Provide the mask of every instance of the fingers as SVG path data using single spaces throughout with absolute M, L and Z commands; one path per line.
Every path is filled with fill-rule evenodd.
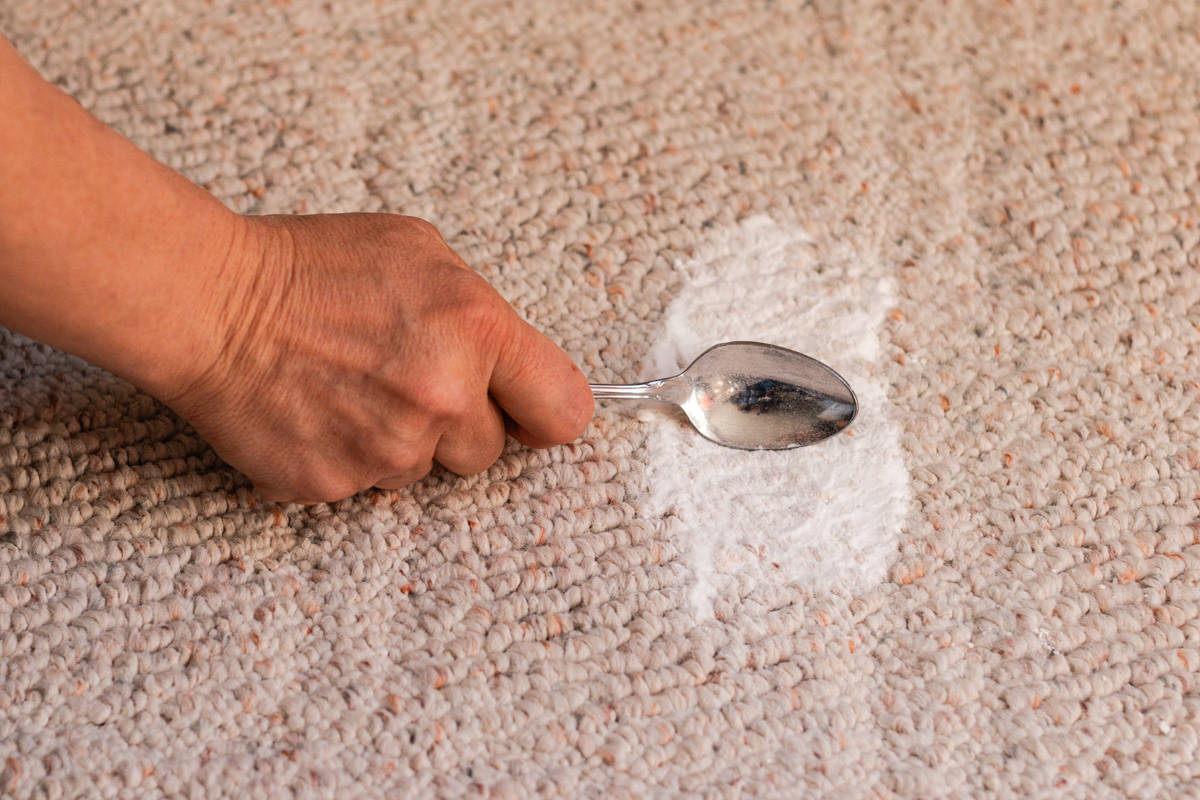
M 369 486 L 385 489 L 402 489 L 419 481 L 429 473 L 434 460 L 452 472 L 467 475 L 483 472 L 495 462 L 502 452 L 506 438 L 504 415 L 491 399 L 480 389 L 474 408 L 416 437 L 404 436 L 397 438 L 375 437 L 369 450 L 358 439 L 356 445 L 336 459 L 338 466 L 328 473 L 344 476 L 353 471 L 364 477 L 349 483 L 336 483 L 331 479 L 325 482 L 293 476 L 271 482 L 255 480 L 255 489 L 260 496 L 270 501 L 309 504 L 339 500 Z M 366 464 L 376 465 L 365 472 L 359 471 Z M 284 485 L 298 487 L 289 490 Z
M 391 490 L 405 488 L 419 481 L 429 473 L 432 466 L 432 461 L 426 461 L 423 465 L 405 470 L 375 481 L 374 486 L 378 488 Z
M 594 413 L 594 400 L 586 378 L 578 367 L 558 346 L 522 320 L 516 319 L 511 330 L 511 340 L 501 347 L 499 357 L 492 374 L 489 391 L 513 422 L 507 428 L 521 443 L 531 447 L 545 447 L 572 441 L 579 437 Z
M 502 454 L 507 430 L 526 446 L 545 447 L 572 441 L 583 431 L 595 408 L 585 375 L 558 346 L 522 320 L 486 280 L 467 268 L 431 225 L 420 220 L 378 215 L 349 215 L 288 222 L 294 240 L 288 254 L 305 282 L 271 318 L 280 324 L 260 326 L 247 341 L 246 352 L 281 354 L 259 360 L 272 363 L 271 381 L 263 381 L 257 366 L 236 389 L 234 400 L 245 407 L 244 424 L 223 437 L 244 456 L 236 460 L 267 497 L 278 501 L 331 502 L 371 486 L 398 490 L 424 478 L 434 462 L 463 475 L 485 471 Z M 280 444 L 295 457 L 279 459 Z
M 255 492 L 262 498 L 270 502 L 281 503 L 293 503 L 301 505 L 312 505 L 323 503 L 335 502 L 349 495 L 338 491 L 328 496 L 320 494 L 310 496 L 302 494 L 298 494 L 294 491 L 285 489 L 275 485 L 255 482 L 254 487 Z
M 505 443 L 505 427 L 502 414 L 494 402 L 485 394 L 479 401 L 475 411 L 471 413 L 458 425 L 450 427 L 441 436 L 434 455 L 435 460 L 451 471 L 461 475 L 473 474 L 484 471 L 499 458 Z
M 415 483 L 428 474 L 434 460 L 450 471 L 460 475 L 470 475 L 485 471 L 499 458 L 506 440 L 505 426 L 502 412 L 486 394 L 479 392 L 476 397 L 467 399 L 467 411 L 448 421 L 436 437 L 436 446 L 431 447 L 433 457 L 420 459 L 417 467 L 390 470 L 387 476 L 374 482 L 375 487 L 387 489 L 399 489 Z M 402 466 L 405 460 L 401 457 L 390 462 L 397 467 Z
M 255 492 L 262 498 L 270 502 L 283 503 L 294 501 L 291 493 L 278 487 L 266 484 L 256 482 L 254 485 Z

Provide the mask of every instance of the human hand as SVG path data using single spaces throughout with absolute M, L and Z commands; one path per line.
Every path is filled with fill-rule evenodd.
M 245 229 L 233 240 L 240 243 L 220 274 L 217 304 L 200 308 L 210 339 L 204 348 L 191 343 L 184 351 L 209 354 L 193 373 L 157 394 L 187 419 L 227 462 L 244 472 L 269 500 L 336 501 L 371 486 L 399 488 L 426 476 L 435 461 L 459 475 L 483 471 L 501 455 L 507 430 L 528 447 L 545 447 L 577 439 L 594 411 L 587 379 L 565 353 L 524 321 L 485 280 L 466 267 L 429 222 L 385 213 L 236 218 Z
M 395 215 L 369 214 L 293 217 L 241 217 L 87 113 L 76 101 L 42 78 L 0 36 L 0 118 L 15 121 L 0 128 L 0 324 L 91 361 L 123 377 L 172 406 L 232 465 L 244 471 L 268 498 L 315 501 L 340 499 L 369 486 L 399 487 L 420 479 L 436 460 L 457 473 L 482 471 L 499 456 L 505 440 L 506 410 L 512 434 L 534 448 L 575 439 L 593 412 L 592 395 L 582 374 L 562 351 L 524 322 L 484 280 L 469 270 L 427 222 Z

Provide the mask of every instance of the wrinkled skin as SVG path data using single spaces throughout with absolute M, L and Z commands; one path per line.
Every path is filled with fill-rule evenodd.
M 179 385 L 158 394 L 190 422 L 226 461 L 243 471 L 269 500 L 336 501 L 368 487 L 399 488 L 423 478 L 435 461 L 459 475 L 483 471 L 499 457 L 508 431 L 527 446 L 544 447 L 577 439 L 593 413 L 593 400 L 584 375 L 565 353 L 524 321 L 485 280 L 466 267 L 429 222 L 385 213 L 240 218 L 239 244 L 220 272 L 219 299 L 209 314 L 212 344 L 204 366 Z

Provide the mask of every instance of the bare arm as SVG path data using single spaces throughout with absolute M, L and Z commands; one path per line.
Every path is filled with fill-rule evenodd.
M 249 234 L 241 219 L 204 191 L 140 151 L 136 146 L 88 114 L 75 100 L 41 78 L 4 38 L 0 40 L 0 234 L 0 322 L 11 328 L 97 363 L 152 391 L 162 391 L 181 378 L 181 368 L 211 358 L 196 327 L 211 308 L 196 309 L 197 302 L 208 304 L 215 300 L 220 268 Z M 179 352 L 184 341 L 197 352 Z
M 46 82 L 0 37 L 0 287 L 0 324 L 90 360 L 153 393 L 189 420 L 226 460 L 246 473 L 269 498 L 311 501 L 340 499 L 368 486 L 401 487 L 424 476 L 435 460 L 460 474 L 483 470 L 499 456 L 507 431 L 529 446 L 549 446 L 576 438 L 592 414 L 592 397 L 582 373 L 559 348 L 524 322 L 486 282 L 463 264 L 432 226 L 414 218 L 385 214 L 242 217 L 96 120 L 68 96 Z

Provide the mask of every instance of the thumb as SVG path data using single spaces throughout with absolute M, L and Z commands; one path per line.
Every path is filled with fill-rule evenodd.
M 489 392 L 514 423 L 509 432 L 523 444 L 533 447 L 546 447 L 571 441 L 579 437 L 594 413 L 594 401 L 586 376 L 564 351 L 514 313 L 508 339 L 501 347 L 489 384 Z

